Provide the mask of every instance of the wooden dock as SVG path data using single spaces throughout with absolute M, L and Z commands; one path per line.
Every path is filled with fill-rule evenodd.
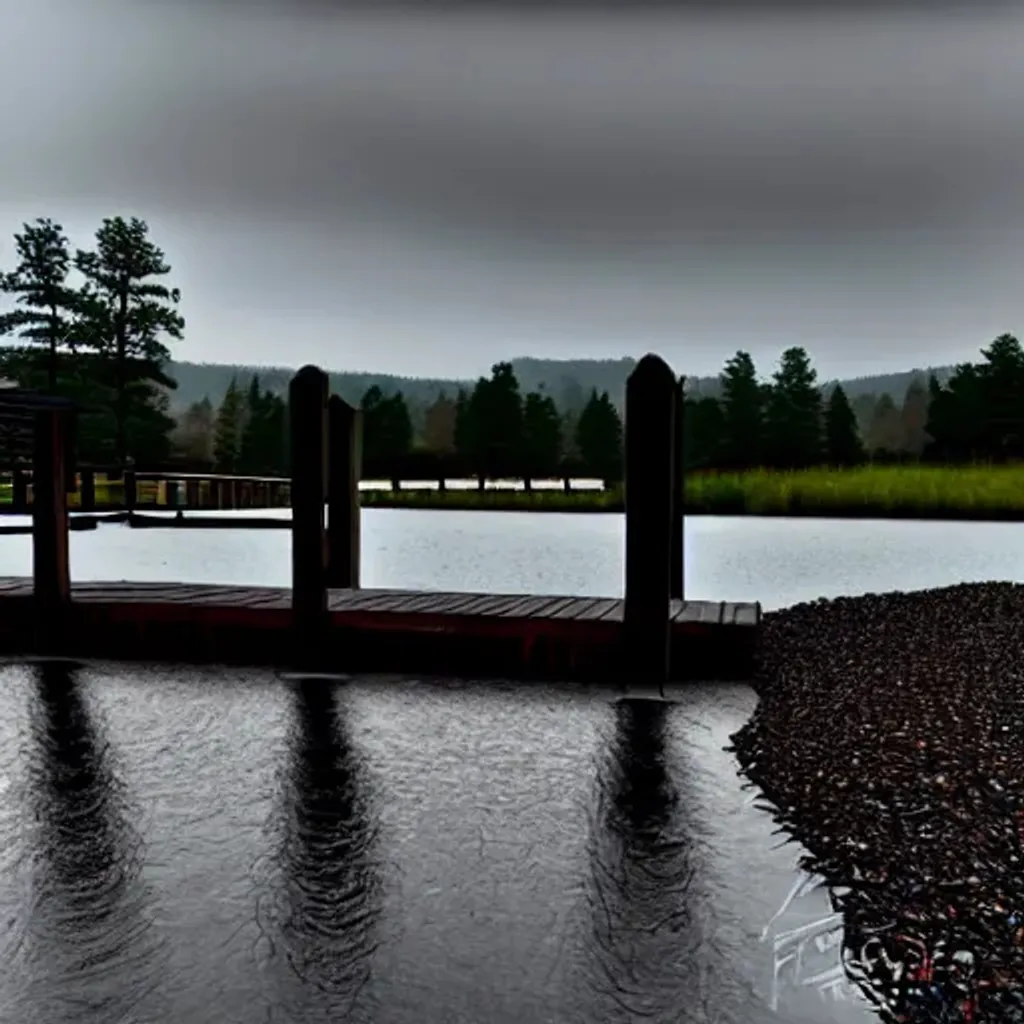
M 604 679 L 629 684 L 629 670 L 621 650 L 624 601 L 616 598 L 506 595 L 361 589 L 328 591 L 329 622 L 325 671 L 469 672 L 514 677 Z M 287 588 L 129 582 L 74 583 L 62 654 L 70 657 L 288 666 L 291 656 L 292 600 Z M 748 673 L 760 622 L 759 604 L 674 600 L 670 609 L 676 678 L 741 677 Z M 31 578 L 0 578 L 0 654 L 15 655 L 31 653 L 35 607 Z
M 398 671 L 413 674 L 464 674 L 605 680 L 646 692 L 668 680 L 748 677 L 753 668 L 761 618 L 758 604 L 685 601 L 683 565 L 683 382 L 661 358 L 649 354 L 640 360 L 627 382 L 625 450 L 625 597 L 616 598 L 420 592 L 360 589 L 360 525 L 361 413 L 330 392 L 328 375 L 314 365 L 300 368 L 289 386 L 291 585 L 288 589 L 136 583 L 76 583 L 70 579 L 68 494 L 76 488 L 72 445 L 75 409 L 69 401 L 30 394 L 0 395 L 0 440 L 22 464 L 31 459 L 33 578 L 0 580 L 0 654 L 284 665 L 305 673 Z M 125 472 L 126 508 L 134 509 L 137 479 Z

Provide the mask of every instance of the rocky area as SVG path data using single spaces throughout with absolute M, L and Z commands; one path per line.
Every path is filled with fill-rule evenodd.
M 1019 985 L 1024 1006 L 1024 595 L 1024 585 L 970 584 L 917 593 L 896 593 L 814 602 L 766 615 L 756 686 L 761 697 L 754 717 L 732 740 L 743 771 L 770 801 L 781 830 L 795 836 L 809 852 L 802 866 L 826 878 L 845 917 L 847 951 L 868 975 L 865 980 L 887 1020 L 1024 1020 L 1010 1005 Z

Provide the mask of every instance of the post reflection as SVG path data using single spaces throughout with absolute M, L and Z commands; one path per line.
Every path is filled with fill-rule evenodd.
M 590 840 L 588 895 L 591 925 L 587 960 L 590 988 L 600 1002 L 592 1017 L 606 1021 L 686 1019 L 686 1010 L 700 1010 L 696 948 L 701 941 L 695 919 L 694 892 L 695 854 L 686 820 L 680 812 L 680 796 L 668 773 L 666 749 L 667 718 L 672 705 L 662 702 L 625 699 L 614 705 L 614 734 L 598 779 L 598 819 Z
M 304 992 L 289 998 L 302 1008 L 302 1020 L 372 1019 L 367 986 L 372 974 L 381 889 L 376 863 L 377 827 L 370 812 L 357 756 L 339 711 L 335 687 L 321 680 L 300 682 L 295 690 L 294 719 L 289 765 L 290 812 L 284 848 L 286 906 L 281 928 L 287 961 Z
M 36 665 L 35 698 L 32 709 L 33 737 L 32 789 L 36 822 L 35 857 L 38 866 L 30 931 L 38 967 L 30 1012 L 25 1019 L 104 1021 L 126 1019 L 159 983 L 158 945 L 149 920 L 150 895 L 141 878 L 143 842 L 132 821 L 123 785 L 112 768 L 108 747 L 97 723 L 92 720 L 74 666 L 56 661 Z

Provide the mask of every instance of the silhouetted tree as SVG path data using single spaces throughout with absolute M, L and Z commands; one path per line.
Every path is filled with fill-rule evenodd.
M 822 400 L 815 373 L 806 351 L 800 347 L 791 347 L 783 352 L 779 368 L 773 376 L 765 417 L 765 430 L 771 464 L 778 467 L 801 468 L 820 464 L 823 454 Z
M 242 425 L 238 459 L 238 472 L 255 475 L 276 475 L 284 472 L 285 404 L 281 397 L 267 390 L 262 389 L 259 376 L 254 374 L 246 395 L 241 419 Z
M 825 430 L 826 452 L 829 463 L 835 466 L 848 466 L 858 464 L 864 460 L 865 452 L 861 440 L 855 415 L 843 388 L 837 384 L 833 389 L 829 397 L 825 412 Z
M 587 469 L 608 481 L 620 480 L 622 476 L 623 461 L 623 423 L 607 391 L 598 395 L 595 389 L 591 394 L 577 422 L 576 441 L 581 460 Z
M 49 219 L 39 218 L 32 224 L 24 224 L 22 232 L 14 235 L 15 249 L 20 261 L 12 272 L 0 275 L 0 291 L 14 297 L 17 308 L 0 316 L 0 335 L 14 334 L 28 345 L 27 352 L 32 369 L 41 368 L 47 392 L 58 393 L 60 353 L 74 349 L 80 324 L 81 293 L 67 283 L 72 264 L 68 241 L 61 226 Z
M 363 414 L 363 458 L 369 473 L 385 471 L 390 474 L 399 461 L 407 457 L 411 449 L 413 432 L 409 412 L 401 391 L 386 397 L 379 387 L 373 386 L 363 395 L 360 404 Z
M 245 425 L 245 396 L 238 386 L 236 381 L 233 377 L 226 391 L 217 413 L 214 431 L 213 453 L 215 466 L 219 473 L 233 474 L 237 471 L 242 443 L 242 437 Z
M 713 468 L 719 466 L 722 458 L 721 452 L 725 430 L 725 418 L 722 404 L 716 399 L 710 396 L 698 397 L 687 396 L 685 400 L 684 423 L 684 465 L 688 468 Z
M 457 404 L 443 394 L 426 409 L 424 428 L 424 446 L 427 450 L 440 455 L 447 455 L 456 450 Z
M 548 396 L 531 391 L 525 398 L 523 413 L 522 444 L 522 471 L 525 476 L 549 476 L 555 474 L 560 461 L 562 444 L 560 416 L 553 400 Z
M 176 383 L 164 372 L 171 355 L 162 338 L 181 339 L 185 322 L 176 309 L 181 294 L 161 282 L 171 270 L 162 252 L 150 239 L 147 223 L 137 218 L 105 218 L 95 235 L 95 251 L 77 251 L 74 263 L 87 282 L 81 294 L 85 321 L 82 341 L 95 349 L 112 391 L 115 428 L 114 453 L 120 463 L 130 454 L 128 423 L 133 414 L 133 402 L 151 401 L 157 393 L 151 385 L 174 389 Z
M 723 467 L 737 469 L 759 465 L 763 458 L 765 425 L 764 390 L 758 380 L 755 366 L 751 356 L 746 351 L 740 351 L 726 363 L 720 378 L 722 391 L 721 408 L 722 412 L 720 462 Z
M 481 480 L 515 472 L 522 448 L 523 408 L 518 381 L 510 363 L 504 362 L 493 365 L 491 377 L 479 379 L 470 397 L 465 412 L 465 428 L 468 432 L 470 450 L 476 471 Z

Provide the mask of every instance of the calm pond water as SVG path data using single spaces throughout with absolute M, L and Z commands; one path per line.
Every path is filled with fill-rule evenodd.
M 820 889 L 803 895 L 794 845 L 784 846 L 723 748 L 755 706 L 749 687 L 717 684 L 674 689 L 672 702 L 619 701 L 597 688 L 375 678 L 301 685 L 262 671 L 94 665 L 7 665 L 0 673 L 0 1022 L 300 1021 L 436 1022 L 850 1022 L 874 1019 L 860 995 L 843 983 L 828 900 Z M 1016 574 L 1012 526 L 693 519 L 688 524 L 688 588 L 694 597 L 760 600 L 770 608 L 820 594 L 914 587 Z M 364 515 L 364 581 L 367 585 L 611 594 L 621 592 L 622 521 L 617 517 L 368 510 Z M 287 532 L 133 530 L 111 526 L 71 537 L 74 577 L 288 583 Z M 0 575 L 30 571 L 29 538 L 0 536 Z

